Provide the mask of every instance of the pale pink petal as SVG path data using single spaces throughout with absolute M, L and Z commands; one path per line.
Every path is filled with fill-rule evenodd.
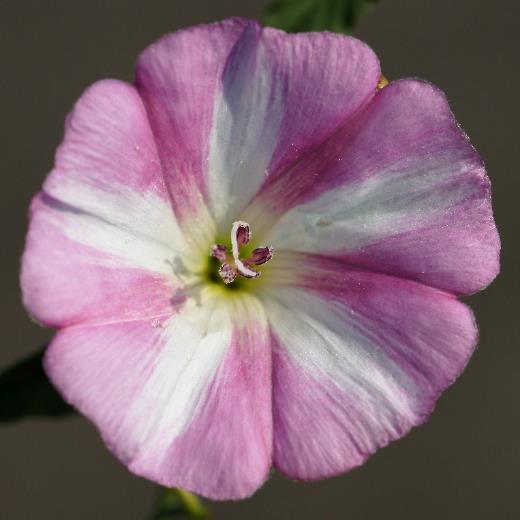
M 299 163 L 285 181 L 273 186 L 262 203 L 268 220 L 272 223 L 273 215 L 287 212 L 264 240 L 276 248 L 334 255 L 369 269 L 419 281 L 457 294 L 474 292 L 487 284 L 497 275 L 498 267 L 499 241 L 492 215 L 489 180 L 479 157 L 455 121 L 443 94 L 430 84 L 414 80 L 403 80 L 391 84 L 380 91 L 354 127 L 347 126 L 318 151 Z
M 288 167 L 302 158 L 346 122 L 373 98 L 381 72 L 377 56 L 367 44 L 355 38 L 326 32 L 298 34 L 289 34 L 266 27 L 263 37 L 271 58 L 275 63 L 271 72 L 277 83 L 282 85 L 283 101 L 283 116 L 276 149 L 269 166 L 270 181 L 274 181 L 277 175 L 282 176 Z
M 246 207 L 264 183 L 268 184 L 283 174 L 287 168 L 329 136 L 373 97 L 380 72 L 377 58 L 368 46 L 353 38 L 325 33 L 289 35 L 281 31 L 252 24 L 245 29 L 229 57 L 222 79 L 222 88 L 215 101 L 214 122 L 211 135 L 209 160 L 208 195 L 213 214 L 220 220 L 224 231 Z
M 207 200 L 212 213 L 227 232 L 232 222 L 266 179 L 280 175 L 288 166 L 331 134 L 374 95 L 380 72 L 377 58 L 365 44 L 353 38 L 325 33 L 289 35 L 271 28 L 263 28 L 253 21 L 233 19 L 219 23 L 195 27 L 169 35 L 147 49 L 140 58 L 137 71 L 137 85 L 147 108 L 172 196 L 176 202 L 175 210 L 181 212 L 202 194 Z
M 338 474 L 360 465 L 377 449 L 402 436 L 428 418 L 440 393 L 452 383 L 465 366 L 476 342 L 477 332 L 471 311 L 451 295 L 413 282 L 344 267 L 335 261 L 301 256 L 292 257 L 291 262 L 305 267 L 291 286 L 270 290 L 264 297 L 275 340 L 273 367 L 274 462 L 276 468 L 295 479 L 312 480 Z
M 237 18 L 214 24 L 198 26 L 175 32 L 162 38 L 142 53 L 137 64 L 136 83 L 146 107 L 157 145 L 167 184 L 176 214 L 180 219 L 189 218 L 199 211 L 200 199 L 205 193 L 209 147 L 209 137 L 213 121 L 214 102 L 217 90 L 221 90 L 221 79 L 230 52 L 248 23 Z
M 151 206 L 157 204 L 168 205 L 169 201 L 163 180 L 155 143 L 147 119 L 147 115 L 139 95 L 133 86 L 117 80 L 102 80 L 89 87 L 80 98 L 67 118 L 64 138 L 56 153 L 54 168 L 44 182 L 44 192 L 54 198 L 79 210 L 93 214 L 114 224 L 142 232 L 143 215 L 136 212 L 134 205 L 136 197 L 140 197 Z
M 271 398 L 271 356 L 268 333 L 258 305 L 247 301 L 241 302 L 242 316 L 254 311 L 258 319 L 250 318 L 240 325 L 234 322 L 229 309 L 215 301 L 205 301 L 202 306 L 192 301 L 187 303 L 175 316 L 94 326 L 70 327 L 59 332 L 46 353 L 45 364 L 48 375 L 65 398 L 98 427 L 107 445 L 131 471 L 167 486 L 178 486 L 212 498 L 235 499 L 250 495 L 266 478 L 271 462 L 272 438 Z
M 31 223 L 23 258 L 21 281 L 24 304 L 35 319 L 48 326 L 63 327 L 81 323 L 102 323 L 151 317 L 172 313 L 183 297 L 175 295 L 181 286 L 168 262 L 174 256 L 167 246 L 141 240 L 122 230 L 108 225 L 91 216 L 66 207 L 41 193 L 33 201 L 31 207 Z
M 189 489 L 205 496 L 222 500 L 245 498 L 257 490 L 267 477 L 272 461 L 271 370 L 271 346 L 269 338 L 261 328 L 253 326 L 247 331 L 239 331 L 232 337 L 230 350 L 209 390 L 205 399 L 186 431 L 176 440 L 159 470 L 162 483 Z M 133 469 L 146 475 L 147 471 L 140 462 Z
M 45 181 L 44 190 L 34 198 L 30 212 L 30 223 L 22 265 L 22 286 L 24 302 L 31 314 L 42 323 L 58 327 L 84 322 L 102 322 L 140 318 L 171 311 L 175 292 L 179 285 L 173 265 L 175 259 L 185 248 L 185 243 L 172 211 L 162 177 L 155 146 L 140 97 L 132 86 L 118 81 L 107 80 L 98 83 L 89 88 L 76 104 L 67 121 L 65 135 L 56 155 L 55 167 Z

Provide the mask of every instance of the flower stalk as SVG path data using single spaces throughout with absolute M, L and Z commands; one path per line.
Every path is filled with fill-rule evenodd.
M 209 511 L 199 498 L 195 495 L 189 492 L 179 488 L 160 488 L 160 493 L 156 505 L 154 513 L 150 520 L 162 520 L 180 516 L 191 519 L 206 519 L 210 517 Z

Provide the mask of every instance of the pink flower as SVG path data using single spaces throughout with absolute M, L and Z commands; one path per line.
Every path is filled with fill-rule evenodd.
M 372 50 L 357 39 L 326 33 L 290 35 L 243 20 L 234 19 L 168 34 L 140 55 L 134 86 L 114 79 L 97 82 L 83 94 L 69 117 L 54 168 L 31 205 L 31 220 L 21 272 L 25 305 L 40 323 L 59 329 L 46 354 L 46 372 L 65 398 L 97 425 L 107 445 L 131 471 L 167 486 L 179 486 L 216 499 L 238 499 L 254 493 L 273 467 L 294 479 L 315 480 L 345 472 L 363 463 L 370 454 L 427 420 L 439 395 L 463 370 L 478 340 L 473 313 L 456 298 L 482 289 L 497 275 L 499 243 L 490 205 L 490 186 L 482 162 L 453 118 L 444 95 L 434 85 L 418 80 L 397 80 L 379 91 L 380 65 Z

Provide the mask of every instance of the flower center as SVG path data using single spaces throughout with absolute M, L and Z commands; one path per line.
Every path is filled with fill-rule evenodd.
M 240 259 L 240 253 L 241 247 L 247 245 L 251 239 L 251 231 L 248 223 L 241 221 L 237 221 L 233 223 L 231 230 L 231 253 L 226 246 L 219 244 L 212 245 L 210 249 L 210 256 L 218 260 L 221 264 L 218 271 L 219 274 L 225 284 L 230 284 L 239 276 L 250 279 L 257 278 L 261 273 L 251 267 L 267 263 L 273 256 L 273 248 L 269 246 L 260 247 L 253 250 L 251 254 L 245 259 Z

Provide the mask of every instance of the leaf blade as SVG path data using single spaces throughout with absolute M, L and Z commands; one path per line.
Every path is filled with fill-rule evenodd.
M 369 11 L 379 0 L 275 0 L 267 6 L 262 19 L 264 24 L 290 32 L 329 31 L 348 34 L 352 33 L 360 17 Z
M 30 417 L 51 417 L 55 418 L 72 415 L 76 411 L 65 402 L 49 381 L 43 369 L 43 363 L 44 347 L 38 351 L 12 366 L 0 372 L 0 422 L 11 422 Z

